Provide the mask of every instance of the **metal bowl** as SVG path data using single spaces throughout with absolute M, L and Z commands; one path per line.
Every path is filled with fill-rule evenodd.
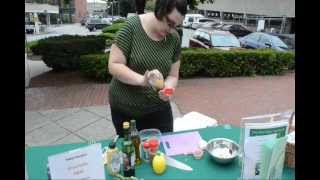
M 231 162 L 237 158 L 239 154 L 239 145 L 235 142 L 229 139 L 223 138 L 216 138 L 209 140 L 207 146 L 206 145 L 206 150 L 214 160 L 218 163 L 222 164 L 226 164 Z

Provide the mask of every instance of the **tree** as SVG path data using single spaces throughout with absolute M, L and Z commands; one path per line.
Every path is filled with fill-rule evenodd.
M 154 11 L 155 7 L 155 0 L 147 0 L 145 10 L 152 11 Z
M 131 2 L 133 1 L 131 0 L 119 0 L 120 2 L 119 1 L 120 5 L 120 16 L 127 17 L 127 14 L 130 13 L 134 13 L 135 11 L 135 4 Z
M 214 3 L 215 0 L 186 0 L 189 7 L 189 9 L 193 10 L 197 8 L 196 7 L 200 1 L 201 4 L 202 3 L 212 3 L 210 4 Z M 135 0 L 135 2 L 136 10 L 137 14 L 143 14 L 144 12 L 145 7 L 146 3 L 146 0 Z
M 135 0 L 136 12 L 138 14 L 144 14 L 145 4 L 146 6 L 146 0 Z
M 69 12 L 68 11 L 69 17 L 70 24 L 72 22 L 72 18 L 71 7 L 71 0 L 63 0 L 63 4 L 67 7 Z
M 215 0 L 187 0 L 187 3 L 189 7 L 189 9 L 194 10 L 198 8 L 196 6 L 200 3 L 198 2 L 203 3 L 208 3 L 213 4 Z

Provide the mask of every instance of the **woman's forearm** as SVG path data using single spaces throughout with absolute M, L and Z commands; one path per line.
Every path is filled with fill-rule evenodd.
M 177 86 L 178 82 L 178 77 L 172 76 L 169 75 L 166 79 L 165 82 L 165 87 L 167 87 L 174 88 L 174 90 Z
M 143 86 L 144 84 L 144 75 L 137 73 L 132 70 L 125 65 L 121 63 L 110 63 L 109 66 L 109 70 L 110 74 L 117 79 L 122 82 L 126 84 L 137 86 Z

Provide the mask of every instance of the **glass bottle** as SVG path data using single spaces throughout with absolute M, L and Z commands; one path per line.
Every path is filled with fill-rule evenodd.
M 120 172 L 121 166 L 121 161 L 120 154 L 116 146 L 116 144 L 115 142 L 111 142 L 108 147 L 107 154 L 107 166 L 109 174 L 113 176 Z
M 130 137 L 130 131 L 129 126 L 130 128 L 129 122 L 124 122 L 123 124 L 124 138 L 122 146 L 123 158 L 123 173 L 124 177 L 128 177 L 135 176 L 135 153 L 133 144 Z
M 130 133 L 131 139 L 135 149 L 135 163 L 136 165 L 140 165 L 142 163 L 140 155 L 140 142 L 141 142 L 140 138 L 139 133 L 136 127 L 136 122 L 135 120 L 131 120 L 130 123 Z

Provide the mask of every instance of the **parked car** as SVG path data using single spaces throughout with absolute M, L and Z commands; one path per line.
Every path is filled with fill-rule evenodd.
M 190 28 L 192 24 L 192 23 L 197 21 L 197 19 L 201 18 L 205 18 L 203 15 L 199 14 L 186 14 L 184 19 L 183 22 L 183 27 L 188 28 Z
M 92 18 L 90 19 L 89 19 L 86 26 L 89 30 L 89 31 L 93 31 L 97 29 L 102 29 L 107 26 L 111 25 L 111 23 L 102 19 L 98 18 Z
M 198 28 L 195 32 L 193 36 L 189 41 L 189 47 L 194 48 L 216 48 L 225 50 L 229 50 L 232 48 L 241 48 L 240 43 L 238 39 L 231 33 L 227 31 L 214 30 L 210 29 L 202 28 Z
M 200 27 L 197 28 L 211 28 L 213 29 L 217 26 L 221 24 L 217 22 L 207 22 L 205 23 L 204 23 L 198 26 Z
M 231 32 L 233 34 L 237 37 L 242 37 L 247 35 L 253 32 L 249 30 L 249 29 L 244 26 L 240 24 L 228 24 L 221 26 L 219 29 Z
M 35 31 L 35 23 L 30 21 L 29 22 L 25 22 L 25 33 L 29 34 L 33 34 Z
M 286 51 L 288 50 L 288 46 L 278 37 L 267 33 L 259 32 L 256 32 L 252 33 L 239 39 L 242 47 L 247 48 L 251 48 L 255 49 L 262 48 L 271 48 L 280 51 Z
M 295 48 L 295 34 L 282 34 L 272 33 L 268 33 L 270 34 L 278 37 L 287 45 L 289 50 L 294 50 Z
M 195 29 L 199 28 L 199 27 L 207 22 L 215 22 L 215 20 L 214 19 L 204 18 L 198 18 L 197 20 L 196 18 L 196 22 L 195 20 L 191 25 L 191 29 Z

